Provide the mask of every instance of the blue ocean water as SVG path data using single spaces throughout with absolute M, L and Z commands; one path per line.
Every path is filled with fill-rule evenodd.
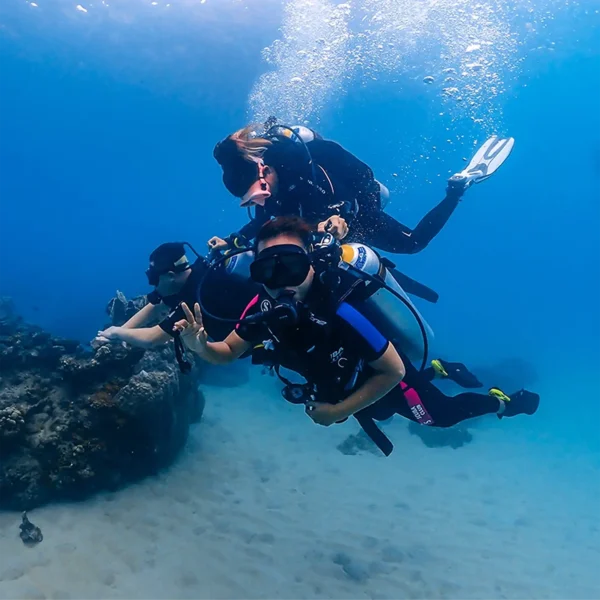
M 0 5 L 0 296 L 11 296 L 23 317 L 57 334 L 89 341 L 105 320 L 105 305 L 118 288 L 129 297 L 149 291 L 144 273 L 150 251 L 163 241 L 188 240 L 202 253 L 210 235 L 231 233 L 247 220 L 225 189 L 211 151 L 217 141 L 246 123 L 273 114 L 288 122 L 308 124 L 363 158 L 392 192 L 388 211 L 411 227 L 444 196 L 445 182 L 491 133 L 516 137 L 515 151 L 490 181 L 470 189 L 446 228 L 418 255 L 393 257 L 401 269 L 441 293 L 438 305 L 418 305 L 436 333 L 434 352 L 479 368 L 511 365 L 538 373 L 527 385 L 542 395 L 536 416 L 474 422 L 474 443 L 457 450 L 424 447 L 397 418 L 388 427 L 397 449 L 390 458 L 340 455 L 334 448 L 349 432 L 342 427 L 318 428 L 281 400 L 273 382 L 258 376 L 234 389 L 205 382 L 208 412 L 173 470 L 114 494 L 101 494 L 84 504 L 44 507 L 33 514 L 47 537 L 39 549 L 22 548 L 11 516 L 1 515 L 0 597 L 392 597 L 588 598 L 598 594 L 598 499 L 600 465 L 600 0 L 286 0 L 1 0 Z M 362 581 L 372 564 L 381 569 Z
M 0 294 L 12 296 L 24 317 L 56 333 L 89 341 L 104 319 L 104 307 L 117 288 L 130 296 L 148 291 L 144 275 L 149 251 L 166 240 L 188 240 L 200 250 L 211 235 L 231 233 L 247 219 L 224 189 L 212 153 L 214 143 L 250 120 L 273 114 L 291 122 L 306 122 L 366 160 L 393 194 L 388 211 L 411 226 L 443 196 L 445 181 L 491 132 L 516 137 L 515 150 L 506 165 L 489 181 L 469 192 L 443 232 L 420 255 L 397 258 L 404 271 L 434 287 L 442 295 L 438 306 L 420 306 L 435 329 L 438 349 L 466 361 L 493 362 L 514 357 L 533 363 L 544 402 L 537 416 L 523 425 L 554 444 L 555 451 L 574 446 L 598 452 L 600 364 L 600 132 L 600 3 L 557 0 L 422 2 L 417 6 L 405 1 L 334 3 L 325 0 L 257 3 L 234 0 L 117 1 L 8 0 L 0 8 Z

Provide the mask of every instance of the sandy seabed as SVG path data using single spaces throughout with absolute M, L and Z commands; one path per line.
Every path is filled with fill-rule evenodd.
M 299 409 L 280 400 L 274 384 L 255 373 L 243 387 L 206 386 L 207 408 L 203 422 L 194 428 L 184 455 L 167 472 L 115 493 L 103 494 L 83 503 L 47 506 L 30 512 L 29 518 L 43 530 L 44 542 L 30 549 L 18 539 L 20 514 L 0 513 L 0 599 L 13 598 L 136 598 L 279 598 L 357 598 L 600 599 L 600 457 L 557 446 L 551 435 L 537 434 L 532 418 L 497 421 L 493 416 L 474 431 L 475 441 L 459 449 L 425 447 L 417 436 L 410 436 L 401 418 L 385 427 L 397 447 L 389 459 L 368 453 L 346 456 L 335 447 L 358 426 L 353 422 L 327 429 L 316 426 Z

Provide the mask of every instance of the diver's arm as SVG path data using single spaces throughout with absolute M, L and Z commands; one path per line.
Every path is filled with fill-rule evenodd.
M 145 348 L 149 348 L 156 345 L 167 342 L 171 337 L 157 325 L 149 328 L 138 328 L 134 329 L 122 327 L 111 327 L 104 331 L 99 332 L 99 336 L 112 341 L 123 341 L 135 347 Z
M 268 220 L 268 216 L 263 207 L 257 206 L 255 217 L 250 222 L 245 225 L 236 233 L 230 235 L 228 240 L 231 244 L 232 238 L 237 236 L 241 236 L 249 240 L 253 240 L 264 223 Z
M 244 340 L 234 332 L 231 332 L 224 341 L 216 342 L 206 342 L 206 344 L 197 344 L 195 348 L 190 348 L 195 352 L 204 360 L 212 364 L 219 365 L 229 364 L 237 359 L 251 347 L 250 343 Z
M 209 342 L 207 333 L 203 325 L 201 309 L 197 302 L 194 306 L 193 314 L 185 302 L 180 305 L 186 318 L 175 323 L 172 331 L 179 332 L 180 338 L 187 348 L 207 362 L 217 365 L 223 365 L 234 361 L 251 348 L 251 343 L 244 340 L 233 330 L 224 341 L 214 342 Z
M 405 365 L 393 345 L 389 344 L 382 356 L 369 364 L 376 372 L 369 378 L 356 390 L 340 403 L 334 406 L 338 420 L 344 419 L 369 406 L 379 400 L 401 382 L 405 375 Z
M 148 322 L 152 320 L 162 312 L 162 308 L 159 303 L 157 305 L 149 303 L 132 316 L 127 322 L 122 325 L 123 328 L 128 329 L 135 329 L 143 326 Z
M 253 219 L 248 223 L 241 228 L 237 233 L 231 235 L 228 239 L 230 239 L 234 237 L 241 236 L 249 240 L 254 239 L 262 226 L 263 222 L 257 219 Z

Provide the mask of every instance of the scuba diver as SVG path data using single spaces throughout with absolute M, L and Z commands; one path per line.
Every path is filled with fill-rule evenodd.
M 181 305 L 187 317 L 174 325 L 184 344 L 203 359 L 214 364 L 227 364 L 253 348 L 253 362 L 273 367 L 285 385 L 283 395 L 289 401 L 305 405 L 306 412 L 316 424 L 328 426 L 354 416 L 367 434 L 387 456 L 392 452 L 392 444 L 375 423 L 397 414 L 425 425 L 448 427 L 467 419 L 494 413 L 500 418 L 535 413 L 539 403 L 539 395 L 523 390 L 509 396 L 494 387 L 488 395 L 467 392 L 454 397 L 446 397 L 430 381 L 432 374 L 415 368 L 396 342 L 392 343 L 374 323 L 369 302 L 376 296 L 369 287 L 377 279 L 372 276 L 370 282 L 339 267 L 341 250 L 330 235 L 322 236 L 323 240 L 317 242 L 309 225 L 299 217 L 289 216 L 272 219 L 256 233 L 255 258 L 250 267 L 251 278 L 264 288 L 247 306 L 234 329 L 223 341 L 209 343 L 200 305 L 196 302 L 193 315 L 188 305 Z M 296 384 L 282 376 L 280 368 L 287 368 L 301 375 L 308 383 Z M 473 386 L 478 384 L 476 379 L 469 380 L 463 373 L 463 380 Z M 450 372 L 456 372 L 451 363 L 444 363 Z
M 514 144 L 514 138 L 501 139 L 495 136 L 487 140 L 466 168 L 449 179 L 445 198 L 411 230 L 382 210 L 390 191 L 375 179 L 371 168 L 334 141 L 326 140 L 308 127 L 278 125 L 272 116 L 262 127 L 247 126 L 216 144 L 213 155 L 222 168 L 224 185 L 231 194 L 241 199 L 240 207 L 255 208 L 255 217 L 239 231 L 225 238 L 213 237 L 207 242 L 212 249 L 235 245 L 237 238 L 253 239 L 266 220 L 274 216 L 299 215 L 322 231 L 328 230 L 338 239 L 363 243 L 390 253 L 413 254 L 423 250 L 442 229 L 456 208 L 464 193 L 472 184 L 482 182 L 494 173 L 508 157 Z
M 183 302 L 193 305 L 197 297 L 197 291 L 201 281 L 209 274 L 209 262 L 198 254 L 189 242 L 168 242 L 157 247 L 150 255 L 148 268 L 146 274 L 149 283 L 155 289 L 147 295 L 148 303 L 134 315 L 122 326 L 113 326 L 98 332 L 97 337 L 90 344 L 95 348 L 110 342 L 125 342 L 132 346 L 148 349 L 160 345 L 174 339 L 177 360 L 182 371 L 187 372 L 190 366 L 184 358 L 184 349 L 173 327 L 175 323 L 186 317 L 181 306 Z M 211 270 L 211 287 L 219 290 L 218 296 L 214 294 L 205 299 L 211 310 L 223 316 L 237 316 L 250 299 L 256 294 L 259 287 L 250 280 L 228 279 L 223 271 Z M 223 340 L 231 329 L 222 320 L 207 318 L 206 325 L 212 340 Z M 186 244 L 197 257 L 194 263 L 190 263 L 185 250 Z M 170 312 L 164 317 L 165 308 Z M 158 325 L 146 326 L 158 321 Z

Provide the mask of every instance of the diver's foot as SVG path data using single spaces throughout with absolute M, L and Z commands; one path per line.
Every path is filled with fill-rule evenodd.
M 431 365 L 435 372 L 436 376 L 450 379 L 462 387 L 466 389 L 481 388 L 483 385 L 474 374 L 470 372 L 464 364 L 456 362 L 450 362 L 439 359 L 435 359 L 431 361 Z
M 540 401 L 540 395 L 526 390 L 521 390 L 508 396 L 498 388 L 491 388 L 488 393 L 491 396 L 498 399 L 501 404 L 500 410 L 498 412 L 498 418 L 509 417 L 515 416 L 521 414 L 533 415 L 537 411 Z
M 457 200 L 461 198 L 466 190 L 470 185 L 466 176 L 462 173 L 458 173 L 449 178 L 448 182 L 448 186 L 446 191 L 447 196 L 451 196 L 457 199 Z

